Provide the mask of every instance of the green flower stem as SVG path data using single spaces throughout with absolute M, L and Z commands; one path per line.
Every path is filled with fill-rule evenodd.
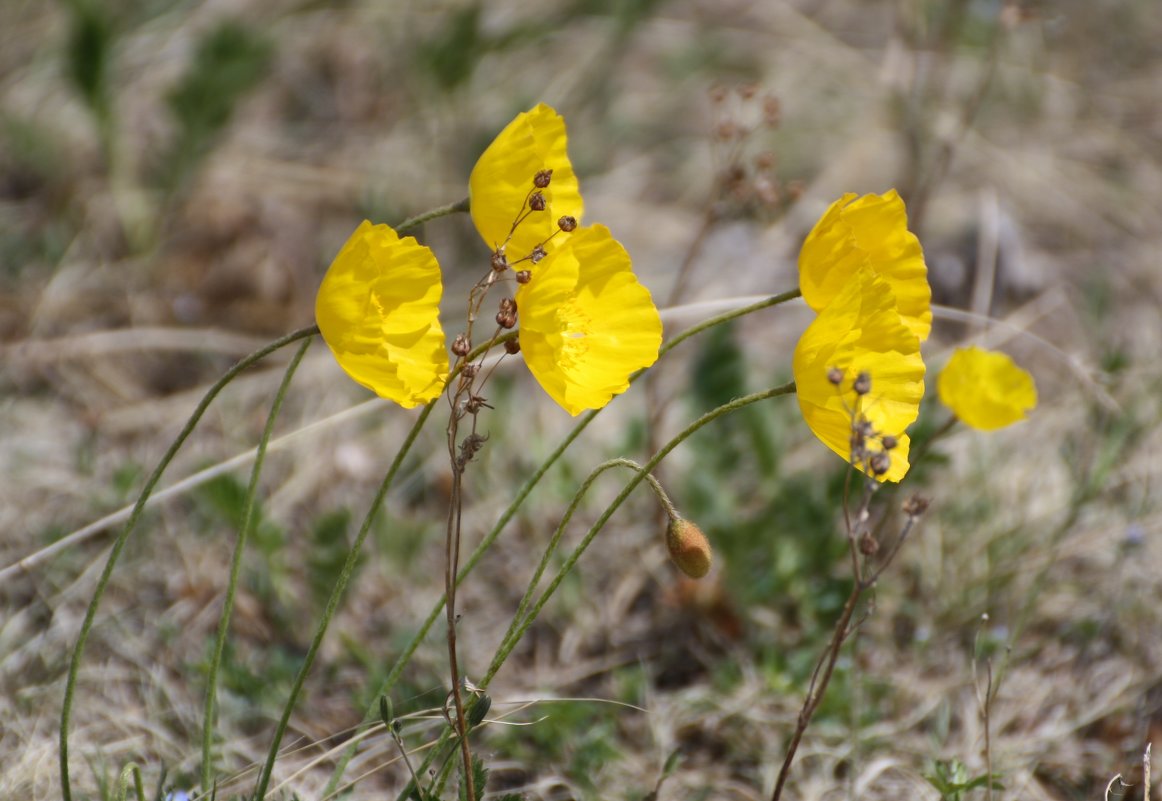
M 428 221 L 456 213 L 467 212 L 470 206 L 470 199 L 466 198 L 457 202 L 433 209 L 407 219 L 396 226 L 395 230 L 400 233 L 419 226 Z
M 139 767 L 135 763 L 129 762 L 122 770 L 119 776 L 117 796 L 116 797 L 117 801 L 126 801 L 128 797 L 129 785 L 132 780 L 138 801 L 146 801 L 142 777 Z
M 96 614 L 117 562 L 145 507 L 147 501 L 167 468 L 191 434 L 210 405 L 224 387 L 243 371 L 272 353 L 291 343 L 314 336 L 319 331 L 315 325 L 291 333 L 244 357 L 214 383 L 203 397 L 148 479 L 123 529 L 115 540 L 86 612 L 71 656 L 65 687 L 60 720 L 59 743 L 59 759 L 63 801 L 72 801 L 68 759 L 68 733 L 83 653 L 94 623 Z
M 552 556 L 556 551 L 565 530 L 581 501 L 597 478 L 606 471 L 616 467 L 627 467 L 638 472 L 651 486 L 671 519 L 676 515 L 676 511 L 660 484 L 652 475 L 645 473 L 640 465 L 627 459 L 612 459 L 601 464 L 590 473 L 575 494 L 545 549 L 514 615 L 489 668 L 483 686 L 493 677 L 501 665 L 511 648 L 506 648 L 513 640 L 519 627 L 526 618 L 529 605 Z
M 457 584 L 461 583 L 475 567 L 542 478 L 591 422 L 601 410 L 597 409 L 586 412 L 572 430 L 521 487 L 511 503 L 465 563 L 458 576 Z M 718 315 L 681 332 L 663 344 L 659 351 L 659 359 L 686 340 L 706 330 L 752 313 L 793 300 L 802 295 L 798 288 L 790 291 L 771 296 L 748 306 Z M 391 692 L 404 669 L 430 631 L 443 610 L 445 599 L 443 594 L 393 665 L 388 674 L 372 696 L 376 699 Z M 354 756 L 358 746 L 358 740 L 346 749 L 337 764 L 322 794 L 324 798 L 334 794 L 350 761 Z M 491 343 L 479 346 L 466 357 L 465 361 L 470 362 L 486 348 L 517 336 L 517 332 L 510 332 Z M 378 715 L 378 700 L 372 702 L 365 716 L 362 731 L 374 723 Z M 640 371 L 629 379 L 634 382 L 646 371 Z
M 267 449 L 275 424 L 293 377 L 313 339 L 307 337 L 303 342 L 287 367 L 282 381 L 276 393 L 258 445 L 245 500 L 244 512 L 235 549 L 212 657 L 209 666 L 205 701 L 202 740 L 202 789 L 209 789 L 213 782 L 212 738 L 216 713 L 216 693 L 218 673 L 223 656 L 246 544 L 254 525 L 258 484 Z
M 437 398 L 425 406 L 397 453 L 369 507 L 359 531 L 348 553 L 316 631 L 286 702 L 257 784 L 254 796 L 255 801 L 263 801 L 283 737 L 288 727 L 290 717 L 301 693 L 307 675 L 317 655 L 332 619 L 353 573 L 363 544 L 371 529 L 375 516 L 382 506 L 388 491 L 405 458 L 439 399 Z
M 547 602 L 595 537 L 638 484 L 674 449 L 701 428 L 722 416 L 754 403 L 773 397 L 790 394 L 795 391 L 794 381 L 784 385 L 755 393 L 736 399 L 703 415 L 672 439 L 644 464 L 590 528 L 586 535 L 566 560 L 552 581 L 533 606 L 511 637 L 503 642 L 488 672 L 478 685 L 483 688 L 487 686 L 540 613 Z M 570 514 L 580 499 L 603 469 L 598 468 L 586 481 L 579 490 L 570 509 Z M 602 466 L 606 469 L 615 465 L 607 463 Z

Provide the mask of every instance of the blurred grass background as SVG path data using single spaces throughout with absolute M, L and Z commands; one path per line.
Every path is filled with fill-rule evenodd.
M 366 2 L 8 0 L 0 9 L 0 570 L 130 502 L 210 380 L 266 339 L 311 323 L 314 293 L 331 256 L 363 217 L 386 223 L 463 197 L 474 158 L 513 114 L 543 100 L 565 115 L 590 221 L 610 224 L 661 306 L 792 289 L 798 244 L 818 215 L 841 192 L 901 190 L 925 249 L 937 302 L 999 319 L 988 336 L 1037 376 L 1042 404 L 1029 421 L 993 436 L 958 431 L 910 481 L 934 500 L 932 513 L 884 580 L 791 774 L 794 798 L 955 798 L 955 781 L 986 772 L 975 684 L 990 658 L 1000 687 L 991 708 L 992 760 L 1008 799 L 1095 799 L 1117 772 L 1136 784 L 1121 797 L 1141 798 L 1141 750 L 1162 735 L 1162 521 L 1156 500 L 1162 379 L 1162 18 L 1155 0 L 1105 2 L 585 0 L 564 3 Z M 802 426 L 793 402 L 774 402 L 726 419 L 687 442 L 659 471 L 682 511 L 711 536 L 719 568 L 704 584 L 680 581 L 668 563 L 648 497 L 621 511 L 492 687 L 493 704 L 532 726 L 489 726 L 476 745 L 494 770 L 490 786 L 545 799 L 646 797 L 675 749 L 682 755 L 660 798 L 767 798 L 809 674 L 849 582 L 837 517 L 843 472 Z M 279 434 L 327 420 L 277 449 L 264 476 L 262 519 L 247 563 L 221 695 L 220 764 L 233 773 L 259 760 L 356 522 L 412 418 L 366 399 L 316 344 L 295 381 Z M 86 655 L 73 727 L 74 783 L 85 797 L 102 797 L 125 761 L 144 764 L 148 783 L 188 789 L 195 782 L 204 672 L 244 493 L 244 472 L 219 477 L 158 506 L 129 545 Z M 544 542 L 580 479 L 607 456 L 642 456 L 706 408 L 789 377 L 789 354 L 810 313 L 781 307 L 685 344 L 614 406 L 530 500 L 461 595 L 463 660 L 470 678 L 490 657 Z M 447 473 L 435 428 L 395 489 L 292 726 L 301 750 L 279 763 L 286 778 L 357 724 L 377 682 L 440 593 Z M 0 587 L 0 798 L 57 797 L 56 730 L 64 669 L 109 539 L 99 533 L 7 577 Z M 492 385 L 489 443 L 469 476 L 468 541 L 486 528 L 570 422 L 516 370 Z M 231 385 L 171 472 L 170 481 L 254 447 L 283 362 L 277 358 Z M 421 232 L 445 268 L 449 315 L 487 262 L 467 218 L 449 218 Z M 398 714 L 440 706 L 445 678 L 442 636 L 432 636 L 393 697 Z M 981 324 L 945 318 L 926 347 L 932 376 L 956 343 L 981 333 Z M 391 765 L 355 784 L 352 797 L 380 797 L 406 779 Z M 348 776 L 386 765 L 396 749 L 384 737 L 368 741 Z M 326 766 L 302 771 L 284 789 L 315 798 L 329 774 Z M 778 126 L 758 125 L 765 98 L 777 98 Z M 590 520 L 618 487 L 609 482 L 587 504 Z M 700 318 L 676 312 L 666 317 L 671 333 Z M 944 413 L 926 406 L 919 428 L 934 429 Z

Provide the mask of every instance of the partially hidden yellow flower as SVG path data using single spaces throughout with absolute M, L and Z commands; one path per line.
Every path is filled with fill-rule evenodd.
M 475 226 L 489 248 L 501 248 L 516 258 L 526 257 L 537 244 L 545 243 L 545 250 L 550 251 L 564 242 L 568 233 L 558 233 L 557 222 L 562 216 L 572 216 L 579 222 L 584 211 L 577 178 L 567 154 L 567 139 L 564 119 L 554 110 L 543 103 L 519 115 L 505 127 L 479 158 L 471 173 L 469 183 L 470 213 Z M 526 211 L 535 176 L 540 172 L 552 170 L 550 185 L 541 190 L 546 202 L 545 210 L 532 212 L 513 230 L 514 222 Z
M 899 482 L 908 471 L 909 438 L 902 432 L 917 418 L 924 391 L 925 366 L 920 353 L 920 341 L 901 315 L 889 281 L 864 267 L 848 277 L 846 284 L 800 337 L 793 358 L 793 372 L 801 411 L 812 432 L 833 451 L 851 463 L 853 424 L 866 420 L 878 436 L 889 435 L 897 438 L 897 446 L 889 451 L 890 468 L 877 479 Z M 852 383 L 861 372 L 870 378 L 870 392 L 859 397 L 851 391 Z M 838 387 L 828 379 L 831 369 L 842 371 L 843 379 Z M 868 452 L 882 451 L 882 443 L 877 440 L 867 442 Z
M 1017 365 L 1005 354 L 974 347 L 957 349 L 938 377 L 937 388 L 940 399 L 960 419 L 971 427 L 986 431 L 999 429 L 1021 420 L 1037 405 L 1037 393 L 1033 377 Z
M 530 282 L 519 287 L 515 297 L 520 317 L 519 343 L 528 367 L 543 389 L 570 414 L 577 415 L 583 410 L 599 408 L 628 387 L 631 374 L 654 363 L 657 357 L 662 335 L 661 319 L 648 290 L 634 277 L 630 256 L 604 226 L 580 227 L 533 268 Z
M 918 238 L 907 229 L 907 216 L 903 201 L 894 189 L 882 195 L 869 194 L 858 198 L 854 193 L 846 194 L 830 206 L 805 240 L 799 257 L 800 288 L 807 305 L 821 313 L 844 289 L 860 269 L 867 269 L 884 280 L 890 287 L 905 325 L 922 341 L 927 338 L 931 326 L 930 289 L 922 250 Z
M 428 402 L 441 394 L 448 371 L 448 356 L 438 316 L 442 285 L 439 266 L 432 252 L 411 237 L 401 238 L 391 227 L 363 222 L 340 250 L 323 279 L 316 300 L 316 319 L 323 337 L 343 370 L 354 380 L 383 397 L 409 408 Z

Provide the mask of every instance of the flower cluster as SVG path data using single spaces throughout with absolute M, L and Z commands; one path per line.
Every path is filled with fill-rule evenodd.
M 660 317 L 647 289 L 634 276 L 629 255 L 604 226 L 580 226 L 584 203 L 568 156 L 564 119 L 544 104 L 518 115 L 481 155 L 469 178 L 470 215 L 477 230 L 491 251 L 490 272 L 475 286 L 469 299 L 468 330 L 454 338 L 451 349 L 463 376 L 475 378 L 477 366 L 462 361 L 472 350 L 472 324 L 489 289 L 510 277 L 516 282 L 515 296 L 501 299 L 493 342 L 520 320 L 519 340 L 506 342 L 507 353 L 523 352 L 530 371 L 548 394 L 572 415 L 602 406 L 629 386 L 630 375 L 656 361 L 662 333 Z M 442 290 L 439 266 L 432 252 L 409 237 L 400 238 L 389 226 L 363 223 L 342 248 L 322 282 L 316 301 L 316 316 L 320 331 L 341 367 L 357 382 L 407 408 L 431 401 L 443 392 L 449 376 L 448 352 L 437 312 Z M 469 393 L 468 403 L 483 403 L 478 396 Z
M 916 237 L 908 230 L 904 203 L 894 190 L 882 195 L 845 195 L 830 206 L 806 239 L 799 258 L 800 288 L 806 303 L 819 314 L 799 340 L 792 360 L 796 391 L 803 416 L 816 437 L 848 462 L 881 480 L 898 481 L 908 472 L 909 437 L 902 432 L 916 419 L 924 392 L 925 366 L 919 350 L 931 327 L 930 292 L 922 251 Z

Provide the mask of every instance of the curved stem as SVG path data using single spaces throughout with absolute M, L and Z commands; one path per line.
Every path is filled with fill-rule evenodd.
M 255 801 L 263 801 L 271 776 L 281 743 L 289 724 L 289 720 L 326 633 L 356 566 L 362 546 L 371 529 L 375 516 L 381 508 L 393 481 L 411 447 L 438 401 L 436 398 L 425 406 L 396 455 L 372 501 L 358 533 L 349 551 L 326 606 L 324 612 L 286 702 L 257 784 L 254 796 Z
M 484 687 L 495 674 L 512 648 L 506 648 L 513 639 L 518 628 L 525 619 L 529 605 L 552 556 L 556 551 L 564 532 L 580 503 L 592 485 L 601 474 L 615 467 L 627 467 L 643 474 L 646 481 L 650 483 L 660 502 L 671 517 L 676 514 L 673 506 L 660 484 L 652 475 L 644 472 L 644 468 L 636 463 L 626 459 L 612 459 L 601 464 L 592 470 L 575 493 L 543 553 L 541 559 L 528 583 L 526 590 L 518 605 L 517 609 L 487 672 Z
M 147 501 L 163 474 L 193 431 L 209 406 L 225 386 L 243 371 L 267 356 L 287 345 L 319 333 L 315 325 L 291 333 L 243 358 L 214 383 L 203 397 L 148 479 L 125 526 L 115 540 L 88 607 L 70 660 L 61 712 L 59 738 L 59 761 L 63 801 L 72 801 L 68 761 L 68 732 L 82 657 L 97 611 L 117 562 L 145 507 Z
M 465 198 L 457 202 L 436 208 L 407 219 L 394 227 L 399 234 L 431 220 L 457 213 L 469 211 L 470 203 L 469 199 Z
M 767 398 L 790 394 L 795 391 L 794 381 L 784 385 L 741 397 L 708 412 L 693 422 L 658 451 L 625 486 L 619 494 L 594 523 L 582 540 L 562 565 L 556 576 L 534 604 L 509 641 L 503 643 L 488 673 L 480 683 L 480 687 L 486 687 L 523 636 L 531 626 L 545 605 L 595 537 L 638 484 L 674 449 L 701 428 L 720 417 L 731 412 Z M 589 481 L 578 493 L 582 492 L 593 482 Z
M 258 484 L 267 449 L 277 418 L 293 377 L 313 340 L 305 339 L 285 371 L 283 379 L 276 393 L 260 439 L 247 490 L 243 516 L 235 549 L 214 648 L 208 671 L 202 741 L 202 788 L 207 789 L 212 786 L 213 763 L 212 752 L 212 736 L 216 711 L 216 693 L 218 672 L 223 656 L 245 547 L 254 522 Z

